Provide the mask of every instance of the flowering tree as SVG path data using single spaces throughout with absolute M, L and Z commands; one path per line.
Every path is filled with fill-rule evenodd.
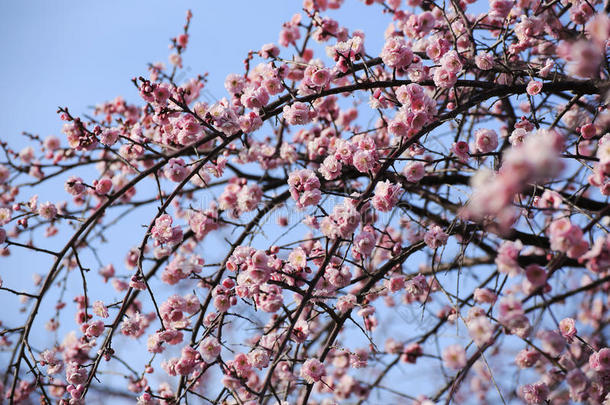
M 607 342 L 610 277 L 610 114 L 608 110 L 610 6 L 597 0 L 491 0 L 488 5 L 456 0 L 365 0 L 371 12 L 384 12 L 390 21 L 380 55 L 367 53 L 365 33 L 347 28 L 325 14 L 342 6 L 343 0 L 304 0 L 302 11 L 280 26 L 279 40 L 247 55 L 244 71 L 226 76 L 226 97 L 210 105 L 199 98 L 207 76 L 177 81 L 189 39 L 190 11 L 182 34 L 172 39 L 171 65 L 150 64 L 150 76 L 133 79 L 143 100 L 131 105 L 120 98 L 96 106 L 91 116 L 76 116 L 67 108 L 59 108 L 65 138 L 28 136 L 30 145 L 17 153 L 4 141 L 0 172 L 0 238 L 4 257 L 23 250 L 52 260 L 30 291 L 19 291 L 0 281 L 0 295 L 20 295 L 26 312 L 1 321 L 0 330 L 2 393 L 8 403 L 78 404 L 118 396 L 142 404 L 212 403 L 219 404 L 448 403 L 452 402 L 601 403 L 610 400 L 610 349 Z M 134 227 L 129 217 L 147 218 L 145 228 Z M 61 249 L 50 249 L 48 238 L 61 239 Z M 63 182 L 62 195 L 44 186 Z M 118 244 L 108 233 L 121 232 Z M 403 375 L 419 375 L 411 384 Z

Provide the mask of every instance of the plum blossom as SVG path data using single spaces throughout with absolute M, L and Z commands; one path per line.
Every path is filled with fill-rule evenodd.
M 296 205 L 298 209 L 302 209 L 308 206 L 318 204 L 321 198 L 320 186 L 320 182 L 314 172 L 308 169 L 300 169 L 302 170 L 293 171 L 290 175 L 288 181 L 292 198 L 296 201 Z
M 312 358 L 305 361 L 301 368 L 300 375 L 310 384 L 320 381 L 322 377 L 326 375 L 326 371 L 324 366 L 318 359 Z
M 377 183 L 372 201 L 374 208 L 382 212 L 388 212 L 395 206 L 403 191 L 399 184 L 393 184 L 387 181 Z
M 308 104 L 301 102 L 296 102 L 289 106 L 288 105 L 283 108 L 283 117 L 289 125 L 304 125 L 310 122 L 316 116 L 315 111 L 310 110 L 310 108 Z
M 464 367 L 467 361 L 465 349 L 461 345 L 455 344 L 446 347 L 442 352 L 442 356 L 443 362 L 446 367 L 454 370 L 458 370 Z
M 173 221 L 172 217 L 167 214 L 163 214 L 156 219 L 154 225 L 151 230 L 151 235 L 158 243 L 162 244 L 167 243 L 171 244 L 175 244 L 181 241 L 183 234 L 182 229 L 178 226 L 172 227 Z
M 447 244 L 448 236 L 439 225 L 434 225 L 425 233 L 424 237 L 424 241 L 428 247 L 432 249 L 436 249 Z

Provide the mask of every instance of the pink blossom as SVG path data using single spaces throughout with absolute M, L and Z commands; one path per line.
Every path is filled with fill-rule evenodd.
M 54 151 L 60 148 L 60 140 L 57 136 L 51 135 L 49 135 L 44 139 L 43 144 L 44 149 L 48 151 Z
M 467 162 L 469 158 L 469 147 L 467 143 L 463 141 L 459 141 L 455 143 L 454 143 L 451 150 L 458 158 L 461 162 Z
M 355 168 L 359 171 L 363 173 L 368 173 L 372 171 L 376 167 L 377 163 L 377 152 L 370 150 L 358 150 L 353 157 L 353 164 Z
M 494 330 L 493 326 L 487 317 L 483 316 L 478 316 L 471 320 L 467 323 L 468 330 L 471 337 L 478 346 L 481 346 L 490 341 L 493 335 Z
M 420 295 L 429 293 L 430 288 L 425 278 L 422 274 L 418 274 L 410 279 L 405 283 L 405 290 L 410 294 L 414 296 L 418 296 Z
M 80 177 L 74 176 L 70 176 L 64 185 L 64 189 L 69 193 L 75 196 L 79 196 L 80 195 L 85 191 L 86 187 L 83 182 L 83 181 Z
M 270 359 L 269 353 L 263 349 L 256 349 L 248 354 L 248 362 L 254 367 L 260 369 L 264 369 L 269 365 Z
M 327 180 L 333 180 L 337 178 L 341 175 L 342 164 L 334 155 L 328 155 L 324 160 L 319 170 L 323 177 Z
M 182 239 L 182 229 L 178 226 L 172 228 L 173 221 L 172 217 L 167 214 L 163 214 L 156 219 L 154 225 L 151 230 L 151 235 L 157 242 L 162 244 L 165 243 L 174 244 L 180 242 Z
M 374 233 L 365 230 L 361 232 L 354 238 L 352 251 L 355 257 L 369 256 L 372 252 L 375 247 L 376 238 Z
M 309 105 L 305 103 L 301 102 L 296 102 L 289 106 L 287 104 L 283 109 L 283 117 L 289 125 L 304 125 L 310 122 L 316 116 L 315 111 L 310 110 Z
M 466 353 L 464 349 L 461 345 L 456 344 L 448 346 L 443 350 L 442 355 L 443 362 L 446 367 L 454 370 L 458 370 L 464 367 L 467 362 Z
M 188 174 L 188 170 L 185 163 L 183 159 L 179 158 L 171 158 L 164 169 L 164 173 L 167 178 L 175 182 L 180 182 L 185 179 Z
M 314 172 L 308 169 L 295 170 L 289 175 L 288 182 L 292 198 L 296 201 L 296 205 L 298 209 L 302 209 L 307 206 L 318 204 L 321 198 L 321 193 L 319 189 L 320 185 L 319 179 L 317 177 Z
M 413 53 L 411 49 L 401 37 L 392 37 L 387 39 L 382 50 L 381 55 L 382 60 L 389 68 L 403 68 L 411 64 L 413 57 Z
M 480 129 L 475 132 L 475 147 L 477 152 L 482 153 L 488 153 L 494 151 L 498 146 L 498 138 L 497 134 L 494 130 L 486 129 Z
M 583 125 L 580 129 L 580 132 L 583 138 L 586 139 L 590 139 L 594 137 L 597 133 L 597 128 L 594 124 L 591 123 Z
M 321 380 L 322 377 L 326 375 L 326 371 L 324 366 L 318 359 L 313 358 L 305 361 L 301 368 L 300 373 L 301 377 L 305 379 L 307 383 L 312 384 Z
M 38 209 L 38 213 L 41 217 L 45 219 L 50 220 L 54 219 L 57 215 L 58 211 L 56 207 L 53 203 L 49 202 L 41 203 Z
M 543 404 L 548 399 L 549 393 L 549 389 L 546 384 L 542 382 L 540 382 L 533 384 L 529 384 L 519 387 L 519 393 L 521 397 L 526 403 L 531 404 Z
M 402 290 L 405 286 L 405 277 L 401 275 L 402 276 L 396 276 L 392 277 L 384 283 L 387 289 L 392 293 Z
M 337 310 L 342 313 L 344 313 L 354 308 L 357 303 L 357 301 L 356 296 L 352 295 L 353 294 L 349 294 L 347 295 L 341 296 L 337 301 L 336 306 Z
M 486 52 L 480 52 L 476 55 L 475 59 L 475 63 L 478 68 L 482 70 L 489 70 L 493 68 L 493 64 L 494 62 L 493 57 L 490 53 Z
M 240 130 L 238 118 L 233 106 L 224 98 L 210 107 L 209 113 L 212 118 L 214 123 L 214 127 L 228 136 L 235 134 Z
M 542 82 L 533 80 L 530 80 L 527 85 L 527 93 L 531 96 L 537 95 L 541 92 L 543 84 Z
M 442 67 L 438 67 L 440 68 L 435 68 L 433 78 L 435 85 L 441 88 L 446 89 L 450 88 L 455 85 L 457 81 L 457 77 L 455 71 L 448 70 Z
M 448 236 L 439 225 L 434 225 L 426 232 L 424 237 L 424 241 L 428 247 L 432 249 L 436 249 L 440 247 L 445 245 L 448 239 Z
M 497 294 L 491 290 L 487 288 L 476 288 L 474 291 L 474 299 L 476 302 L 483 303 L 488 303 L 492 304 L 496 301 L 497 297 Z
M 109 315 L 107 307 L 104 305 L 102 301 L 95 301 L 92 306 L 94 314 L 102 318 L 108 318 Z
M 96 194 L 100 195 L 104 195 L 108 194 L 111 190 L 113 185 L 111 179 L 107 178 L 103 178 L 93 183 L 95 190 Z
M 360 218 L 361 216 L 349 199 L 347 199 L 341 204 L 335 205 L 331 214 L 323 219 L 320 224 L 320 229 L 324 235 L 332 239 L 339 237 L 346 238 L 350 238 L 360 223 Z
M 403 170 L 403 174 L 404 174 L 407 181 L 415 183 L 422 179 L 425 175 L 425 165 L 421 162 L 412 162 L 407 164 Z
M 122 334 L 126 336 L 130 336 L 136 338 L 145 333 L 145 329 L 148 325 L 147 320 L 138 312 L 137 312 L 123 320 L 120 330 Z
M 401 359 L 402 361 L 407 363 L 414 364 L 416 363 L 417 359 L 423 355 L 423 350 L 420 344 L 416 343 L 411 343 L 405 347 Z
M 201 354 L 202 358 L 205 362 L 209 363 L 213 361 L 217 358 L 221 351 L 221 347 L 217 339 L 211 336 L 204 339 L 199 345 L 199 353 Z
M 86 336 L 93 337 L 97 337 L 101 335 L 103 333 L 104 329 L 104 323 L 101 321 L 95 321 L 89 324 L 83 324 L 83 326 L 87 325 L 87 326 L 85 332 L 84 332 Z
M 441 66 L 445 71 L 450 72 L 457 74 L 462 68 L 462 64 L 459 56 L 456 51 L 452 50 L 443 55 L 440 61 Z
M 589 356 L 589 365 L 594 371 L 601 372 L 606 372 L 610 370 L 610 348 L 603 348 L 598 351 L 594 353 Z
M 253 111 L 251 111 L 246 114 L 239 117 L 239 125 L 242 132 L 247 133 L 251 133 L 259 129 L 262 125 L 262 121 L 259 114 Z
M 547 280 L 547 274 L 544 268 L 540 267 L 541 266 L 534 264 L 530 264 L 525 269 L 525 273 L 528 281 L 535 287 L 540 287 L 545 285 Z
M 266 59 L 273 58 L 278 56 L 280 52 L 279 48 L 274 44 L 273 43 L 269 43 L 262 46 L 260 52 L 259 50 L 259 54 L 262 58 Z
M 386 181 L 377 183 L 372 201 L 373 206 L 378 210 L 382 212 L 386 212 L 391 210 L 396 204 L 403 191 L 399 184 L 393 184 L 386 180 Z
M 66 366 L 66 379 L 68 383 L 76 385 L 82 384 L 86 382 L 87 378 L 87 369 L 82 367 L 76 362 L 69 362 Z
M 519 352 L 515 358 L 515 362 L 519 368 L 528 368 L 533 367 L 536 363 L 541 357 L 541 353 L 533 348 L 531 349 L 524 349 Z
M 267 91 L 264 87 L 258 87 L 248 86 L 244 91 L 241 97 L 241 101 L 243 105 L 247 108 L 255 109 L 259 109 L 263 107 L 268 103 L 269 99 L 269 95 Z
M 575 322 L 573 318 L 565 318 L 560 321 L 559 326 L 559 330 L 562 336 L 568 340 L 568 342 L 571 342 L 572 338 L 576 335 L 577 331 L 575 327 Z
M 100 135 L 100 142 L 105 145 L 110 147 L 114 145 L 117 141 L 119 137 L 120 133 L 116 128 L 106 128 L 104 129 L 103 129 Z
M 113 265 L 109 263 L 109 265 L 103 267 L 99 270 L 99 274 L 104 278 L 104 282 L 106 282 L 115 275 L 115 270 Z

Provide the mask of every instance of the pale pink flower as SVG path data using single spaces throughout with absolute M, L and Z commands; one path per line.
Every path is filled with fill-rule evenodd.
M 38 214 L 43 218 L 47 220 L 51 220 L 55 218 L 57 215 L 58 211 L 56 207 L 53 203 L 49 202 L 46 202 L 39 205 L 38 210 Z
M 111 190 L 113 185 L 111 179 L 107 178 L 103 178 L 93 183 L 95 184 L 94 185 L 96 194 L 100 195 L 104 195 L 108 194 Z
M 493 304 L 497 299 L 497 294 L 491 290 L 487 288 L 476 288 L 474 291 L 474 299 L 476 302 L 483 303 L 488 303 Z
M 104 128 L 101 133 L 100 136 L 100 142 L 105 145 L 108 146 L 113 146 L 117 141 L 119 137 L 120 133 L 118 129 L 114 128 Z
M 88 324 L 89 325 L 85 324 L 83 326 L 87 325 L 87 327 L 84 333 L 89 337 L 97 337 L 101 335 L 103 333 L 104 329 L 104 323 L 101 321 L 95 321 Z
M 439 225 L 434 225 L 425 233 L 424 237 L 424 241 L 428 247 L 432 249 L 436 249 L 440 247 L 445 245 L 448 239 L 448 236 Z
M 471 337 L 478 346 L 481 346 L 490 341 L 493 335 L 494 328 L 488 318 L 484 316 L 478 316 L 471 320 L 467 324 L 468 329 Z
M 88 373 L 86 368 L 80 366 L 77 362 L 71 361 L 66 366 L 66 379 L 68 383 L 76 385 L 82 384 L 86 382 Z
M 497 134 L 494 130 L 486 129 L 480 129 L 475 132 L 475 148 L 477 152 L 482 153 L 488 153 L 494 151 L 498 146 L 498 138 Z
M 256 349 L 248 354 L 248 360 L 251 365 L 256 368 L 261 369 L 265 368 L 269 365 L 270 357 L 268 351 L 263 349 Z
M 199 345 L 199 352 L 201 355 L 203 360 L 207 363 L 211 363 L 217 358 L 221 351 L 221 346 L 217 339 L 214 337 L 209 336 L 202 341 Z
M 344 313 L 350 310 L 355 307 L 357 303 L 357 299 L 355 295 L 349 294 L 342 296 L 337 300 L 336 307 L 339 312 Z
M 403 191 L 399 184 L 393 184 L 386 180 L 386 181 L 377 183 L 372 201 L 373 206 L 378 210 L 382 212 L 387 212 L 391 210 L 396 204 Z
M 482 70 L 489 70 L 493 68 L 493 64 L 494 62 L 493 57 L 494 56 L 487 52 L 479 52 L 475 57 L 475 63 L 478 68 Z
M 319 169 L 319 170 L 323 177 L 327 180 L 333 180 L 337 178 L 341 175 L 342 164 L 334 155 L 328 155 L 324 160 L 322 164 Z
M 519 387 L 519 393 L 521 397 L 526 403 L 531 404 L 543 404 L 548 399 L 549 393 L 549 389 L 546 384 L 542 382 L 540 382 L 533 384 L 529 384 Z
M 452 73 L 457 74 L 462 68 L 462 64 L 460 58 L 458 54 L 455 50 L 451 50 L 443 55 L 440 60 L 441 67 L 445 70 Z
M 442 352 L 442 356 L 443 362 L 446 367 L 454 370 L 458 370 L 466 366 L 467 362 L 466 354 L 465 350 L 462 346 L 458 344 L 454 344 L 446 347 Z
M 304 125 L 310 122 L 316 116 L 315 111 L 312 111 L 307 103 L 300 102 L 296 102 L 291 105 L 284 106 L 283 111 L 283 117 L 289 125 Z
M 422 179 L 425 175 L 425 165 L 421 162 L 412 162 L 407 164 L 403 170 L 403 173 L 407 181 L 415 183 Z
M 164 168 L 164 173 L 167 178 L 175 182 L 180 182 L 185 179 L 188 174 L 188 170 L 185 163 L 183 159 L 179 158 L 171 158 L 167 164 Z
M 326 375 L 326 371 L 324 365 L 318 360 L 313 358 L 305 361 L 301 369 L 300 373 L 301 377 L 305 379 L 309 384 L 320 381 L 322 377 Z
M 64 189 L 69 193 L 75 196 L 79 196 L 80 195 L 85 191 L 86 187 L 83 182 L 83 181 L 80 177 L 74 176 L 70 176 L 64 185 Z
M 94 314 L 102 318 L 108 318 L 109 316 L 108 310 L 106 306 L 102 303 L 104 302 L 98 300 L 94 302 L 92 306 Z
M 573 318 L 563 318 L 559 323 L 559 330 L 562 336 L 568 340 L 568 342 L 571 342 L 572 338 L 576 335 L 577 331 L 575 327 L 575 322 Z
M 403 38 L 397 37 L 389 37 L 386 41 L 382 50 L 381 55 L 382 60 L 389 68 L 402 68 L 408 66 L 413 60 L 413 53 L 411 49 L 404 40 Z
M 115 275 L 115 270 L 113 265 L 109 263 L 109 265 L 103 267 L 99 270 L 99 274 L 104 278 L 104 282 L 106 282 Z
M 353 157 L 353 164 L 355 168 L 359 171 L 363 173 L 368 173 L 372 171 L 376 167 L 377 161 L 377 152 L 370 150 L 358 150 Z
M 530 80 L 527 85 L 527 93 L 531 96 L 537 95 L 541 92 L 543 85 L 543 83 L 539 81 L 531 80 Z
M 173 220 L 171 216 L 167 214 L 163 214 L 155 220 L 155 224 L 151 230 L 151 235 L 157 242 L 162 244 L 166 243 L 173 244 L 180 242 L 182 239 L 183 234 L 182 229 L 178 226 L 172 227 Z
M 592 123 L 589 123 L 584 125 L 580 128 L 580 132 L 581 136 L 585 139 L 590 139 L 594 137 L 597 133 L 597 129 L 596 125 Z
M 407 363 L 414 364 L 416 363 L 417 359 L 423 355 L 423 350 L 420 344 L 416 343 L 411 343 L 404 348 L 401 358 L 402 361 Z
M 534 366 L 541 356 L 540 352 L 534 349 L 524 349 L 519 352 L 515 358 L 516 365 L 520 368 L 529 368 Z
M 273 43 L 269 43 L 262 46 L 260 52 L 259 50 L 259 54 L 262 58 L 266 59 L 273 58 L 278 56 L 280 52 L 279 48 L 274 44 Z
M 242 92 L 245 86 L 245 80 L 244 76 L 232 73 L 232 74 L 227 75 L 224 84 L 225 89 L 231 94 L 238 94 Z
M 321 198 L 320 185 L 320 181 L 312 170 L 306 169 L 300 169 L 290 173 L 288 180 L 289 189 L 292 197 L 296 202 L 297 209 L 302 209 L 307 206 L 312 205 L 317 205 Z
M 439 87 L 445 89 L 451 88 L 457 81 L 457 77 L 455 71 L 448 70 L 442 67 L 434 68 L 434 74 L 433 76 L 434 84 Z

